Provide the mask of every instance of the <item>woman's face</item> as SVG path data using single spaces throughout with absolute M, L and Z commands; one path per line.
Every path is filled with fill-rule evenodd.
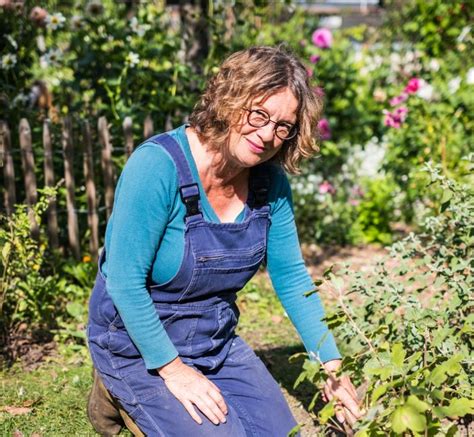
M 284 122 L 294 126 L 297 121 L 297 117 L 298 101 L 291 91 L 286 88 L 271 95 L 265 99 L 261 99 L 257 98 L 250 103 L 246 109 L 253 110 L 257 109 L 265 111 L 270 117 L 271 121 L 266 125 L 259 128 L 251 126 L 248 122 L 248 111 L 242 108 L 242 115 L 238 123 L 231 128 L 229 140 L 229 155 L 233 165 L 239 167 L 246 168 L 254 166 L 270 159 L 280 150 L 284 142 L 275 133 L 275 123 Z

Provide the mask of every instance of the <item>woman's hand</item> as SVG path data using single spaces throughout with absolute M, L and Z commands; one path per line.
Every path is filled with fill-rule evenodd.
M 347 375 L 343 375 L 337 379 L 335 375 L 341 364 L 341 360 L 333 360 L 323 364 L 323 366 L 326 371 L 328 378 L 323 389 L 323 396 L 327 402 L 337 398 L 335 409 L 337 419 L 342 423 L 347 423 L 351 426 L 360 418 L 363 416 L 363 412 L 359 409 L 359 401 L 356 390 L 352 383 Z
M 194 405 L 212 422 L 216 425 L 227 422 L 225 416 L 228 412 L 227 406 L 222 396 L 218 387 L 206 377 L 191 367 L 183 363 L 179 357 L 159 369 L 158 372 L 163 379 L 167 387 L 176 398 L 180 401 L 191 416 L 198 424 L 202 424 L 202 420 L 195 410 Z

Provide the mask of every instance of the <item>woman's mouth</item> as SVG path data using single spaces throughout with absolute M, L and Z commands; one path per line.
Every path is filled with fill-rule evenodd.
M 258 145 L 247 138 L 246 139 L 247 143 L 248 142 L 250 150 L 255 153 L 258 154 L 262 154 L 264 151 L 265 153 L 265 148 L 261 146 Z

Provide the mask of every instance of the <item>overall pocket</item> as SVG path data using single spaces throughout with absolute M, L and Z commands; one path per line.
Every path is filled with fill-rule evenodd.
M 212 350 L 216 347 L 213 338 L 219 330 L 218 315 L 218 310 L 217 306 L 210 306 L 202 307 L 197 305 L 187 304 L 174 304 L 170 305 L 162 304 L 155 304 L 164 327 L 173 343 L 181 356 L 185 357 L 194 358 Z

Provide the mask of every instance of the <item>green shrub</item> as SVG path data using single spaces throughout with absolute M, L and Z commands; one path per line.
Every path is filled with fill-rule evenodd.
M 392 246 L 390 256 L 378 263 L 372 272 L 352 271 L 346 267 L 336 273 L 326 271 L 324 285 L 334 297 L 336 309 L 325 317 L 328 325 L 333 328 L 345 354 L 341 371 L 350 375 L 352 380 L 367 387 L 362 403 L 368 413 L 357 425 L 357 436 L 408 435 L 454 435 L 460 418 L 474 413 L 472 357 L 474 325 L 472 294 L 474 287 L 474 191 L 472 185 L 459 183 L 445 177 L 438 167 L 429 167 L 433 189 L 442 196 L 438 199 L 439 214 L 427 218 L 420 235 L 412 234 Z M 307 379 L 318 385 L 326 377 L 319 363 L 308 361 L 297 383 Z M 333 421 L 334 405 L 329 402 L 319 413 L 321 422 L 339 426 Z M 470 156 L 469 166 L 473 170 L 474 156 Z
M 43 330 L 47 333 L 54 329 L 62 340 L 72 338 L 84 340 L 85 321 L 87 316 L 86 303 L 91 290 L 97 269 L 90 257 L 86 254 L 81 262 L 65 258 L 59 253 L 52 251 L 48 244 L 48 239 L 42 218 L 51 200 L 55 198 L 59 188 L 47 187 L 41 190 L 38 202 L 30 209 L 25 205 L 17 205 L 15 212 L 10 216 L 0 216 L 0 245 L 1 249 L 0 266 L 0 333 L 6 346 L 20 324 L 26 324 L 28 334 L 38 330 Z M 39 234 L 33 238 L 31 230 L 32 217 L 39 228 Z
M 364 193 L 356 207 L 356 219 L 351 228 L 350 233 L 354 242 L 371 243 L 379 243 L 386 245 L 392 243 L 392 232 L 391 225 L 394 221 L 395 200 L 397 187 L 390 178 L 384 177 L 369 179 L 362 183 L 362 188 Z
M 1 216 L 2 226 L 0 230 L 1 261 L 0 266 L 1 279 L 0 306 L 0 314 L 3 333 L 8 333 L 16 324 L 23 322 L 50 323 L 56 306 L 56 288 L 58 280 L 57 275 L 48 271 L 49 267 L 45 261 L 45 255 L 47 248 L 47 240 L 45 235 L 41 232 L 38 239 L 32 237 L 31 228 L 32 218 L 41 229 L 41 217 L 47 209 L 50 199 L 55 197 L 56 189 L 46 188 L 42 192 L 36 205 L 29 210 L 26 205 L 19 205 L 14 213 L 10 216 Z

